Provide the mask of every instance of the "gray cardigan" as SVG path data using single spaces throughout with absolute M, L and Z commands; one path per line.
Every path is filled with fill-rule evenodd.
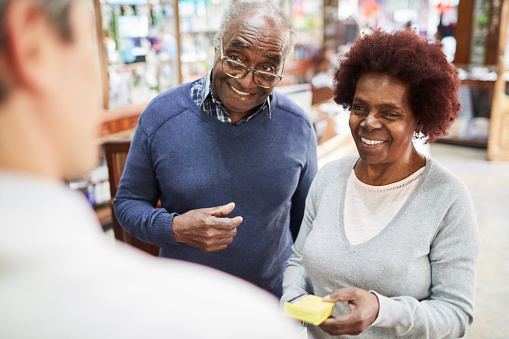
M 468 191 L 463 183 L 439 164 L 430 158 L 426 157 L 426 167 L 418 184 L 408 200 L 390 223 L 375 237 L 359 245 L 350 245 L 345 234 L 343 224 L 344 198 L 348 177 L 358 159 L 358 154 L 329 163 L 322 168 L 312 184 L 307 199 L 304 219 L 283 279 L 283 303 L 302 293 L 311 293 L 322 297 L 336 289 L 352 286 L 375 292 L 380 300 L 379 320 L 355 338 L 453 338 L 463 336 L 473 319 L 473 308 L 477 261 L 480 244 L 475 213 Z M 309 325 L 309 330 L 316 339 L 332 337 L 317 327 Z M 347 303 L 336 303 L 333 316 L 337 316 L 348 312 Z

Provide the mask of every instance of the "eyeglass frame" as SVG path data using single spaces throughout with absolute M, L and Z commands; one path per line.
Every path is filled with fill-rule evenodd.
M 253 82 L 258 86 L 267 89 L 273 88 L 282 80 L 284 73 L 284 66 L 285 62 L 283 60 L 281 75 L 249 68 L 244 64 L 234 60 L 224 55 L 223 40 L 221 37 L 221 63 L 223 71 L 228 76 L 236 79 L 240 79 L 246 76 L 249 72 L 253 73 Z M 229 61 L 233 63 L 243 67 L 247 70 L 245 74 L 239 77 L 228 74 L 224 69 L 224 61 Z M 270 87 L 263 86 L 257 83 L 254 76 L 257 73 L 264 74 L 268 75 L 273 76 L 279 79 L 276 84 Z

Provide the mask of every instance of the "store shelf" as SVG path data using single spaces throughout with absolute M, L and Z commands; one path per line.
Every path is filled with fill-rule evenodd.
M 170 88 L 178 85 L 180 81 L 178 46 L 177 11 L 173 0 L 162 0 L 140 1 L 135 4 L 131 1 L 100 1 L 95 0 L 96 11 L 100 41 L 99 51 L 103 54 L 103 74 L 104 82 L 103 95 L 105 99 L 105 109 L 112 108 L 149 101 L 158 94 Z
M 468 86 L 478 88 L 490 89 L 494 89 L 495 80 L 481 80 L 469 79 L 465 79 L 461 81 L 461 85 Z
M 179 18 L 180 51 L 181 69 L 181 79 L 182 83 L 189 82 L 204 77 L 212 65 L 214 58 L 214 47 L 213 38 L 219 28 L 220 20 L 225 8 L 231 4 L 232 0 L 222 0 L 214 1 L 196 0 L 194 1 L 178 0 Z
M 488 143 L 487 140 L 482 140 L 470 139 L 455 137 L 441 137 L 443 138 L 439 138 L 436 142 L 440 143 L 457 145 L 475 147 L 482 148 L 486 148 Z
M 137 124 L 140 115 L 148 103 L 147 101 L 146 103 L 128 105 L 120 107 L 114 109 L 106 110 L 102 116 L 98 140 L 98 143 L 102 144 L 106 138 L 114 137 L 116 134 L 131 130 L 135 128 Z
M 193 35 L 214 35 L 218 32 L 216 30 L 210 31 L 183 31 L 181 30 L 180 34 Z
M 457 118 L 448 130 L 449 135 L 438 139 L 437 142 L 458 145 L 482 148 L 486 148 L 488 143 L 489 135 L 489 127 L 491 120 L 491 116 L 493 93 L 495 82 L 494 80 L 470 79 L 462 80 L 460 89 L 458 95 L 462 108 Z M 462 70 L 469 69 L 463 65 L 455 65 Z M 486 69 L 486 76 L 490 76 L 489 75 Z

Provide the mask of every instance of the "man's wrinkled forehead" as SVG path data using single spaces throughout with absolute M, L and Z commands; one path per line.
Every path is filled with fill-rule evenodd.
M 248 51 L 253 51 L 258 47 L 254 45 L 235 38 L 234 39 L 230 41 L 230 45 L 229 46 L 247 50 Z M 279 53 L 272 52 L 270 53 L 266 53 L 265 52 L 264 57 L 271 59 L 276 62 L 280 63 L 282 59 L 282 51 Z
M 224 37 L 228 39 L 233 39 L 240 35 L 241 36 L 250 37 L 255 40 L 259 40 L 261 44 L 270 42 L 274 47 L 279 46 L 282 50 L 289 43 L 290 33 L 286 23 L 279 18 L 257 8 L 240 14 L 231 21 Z M 254 41 L 251 43 L 257 45 Z M 223 43 L 227 43 L 226 39 Z

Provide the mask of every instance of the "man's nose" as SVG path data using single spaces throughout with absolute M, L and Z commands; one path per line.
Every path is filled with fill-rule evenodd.
M 237 82 L 243 87 L 239 89 L 242 90 L 246 90 L 250 88 L 257 87 L 256 83 L 254 81 L 254 76 L 253 72 L 249 71 L 244 77 L 240 78 L 237 79 Z

